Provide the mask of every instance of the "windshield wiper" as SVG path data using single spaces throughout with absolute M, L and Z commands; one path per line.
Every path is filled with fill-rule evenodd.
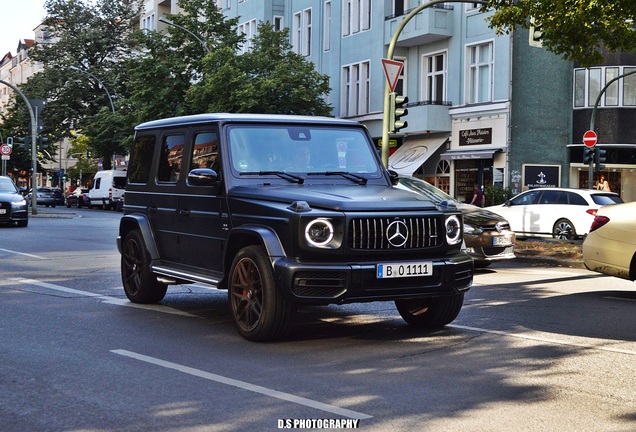
M 240 172 L 239 175 L 275 175 L 281 178 L 289 181 L 294 183 L 303 184 L 305 179 L 303 177 L 285 172 L 286 171 L 255 171 L 251 172 Z
M 350 180 L 354 181 L 360 185 L 364 185 L 367 183 L 368 179 L 362 176 L 345 171 L 329 171 L 325 172 L 311 172 L 307 175 L 318 175 L 333 176 L 338 175 Z

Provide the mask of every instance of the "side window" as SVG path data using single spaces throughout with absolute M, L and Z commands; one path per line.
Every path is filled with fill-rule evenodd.
M 583 197 L 576 193 L 570 192 L 567 193 L 567 194 L 569 198 L 569 204 L 574 205 L 580 205 L 587 206 L 588 204 L 584 197 Z
M 511 200 L 510 205 L 514 206 L 519 205 L 525 205 L 534 204 L 537 200 L 540 191 L 533 191 L 526 193 Z
M 147 183 L 150 175 L 151 164 L 155 147 L 155 138 L 154 134 L 149 136 L 137 136 L 133 144 L 132 156 L 128 166 L 128 171 L 129 181 L 132 183 Z
M 101 182 L 101 178 L 97 178 L 95 181 L 95 183 L 94 188 L 96 189 L 100 189 Z
M 218 134 L 215 132 L 201 132 L 194 135 L 194 144 L 192 150 L 192 156 L 190 159 L 190 166 L 188 171 L 197 168 L 210 168 L 218 173 L 220 168 L 220 162 L 218 158 Z
M 169 135 L 164 137 L 162 143 L 162 149 L 160 154 L 159 167 L 157 174 L 157 181 L 163 183 L 175 183 L 178 181 L 181 171 L 185 138 L 183 134 L 177 135 Z
M 561 194 L 559 191 L 544 191 L 541 197 L 539 204 L 558 204 L 559 202 L 559 198 Z

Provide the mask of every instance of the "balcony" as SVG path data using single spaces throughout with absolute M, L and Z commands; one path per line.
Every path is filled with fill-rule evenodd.
M 439 40 L 451 38 L 453 31 L 453 23 L 452 18 L 453 6 L 439 5 L 424 9 L 411 19 L 401 32 L 397 42 L 397 46 L 407 47 L 428 44 Z M 385 33 L 384 41 L 385 45 L 389 45 L 394 34 L 400 24 L 407 14 L 396 16 L 390 16 L 385 19 Z

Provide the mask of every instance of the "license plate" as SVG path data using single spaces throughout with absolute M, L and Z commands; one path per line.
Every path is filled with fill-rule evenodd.
M 508 246 L 512 245 L 512 240 L 511 236 L 504 236 L 494 237 L 493 236 L 492 241 L 493 246 Z
M 433 274 L 433 265 L 431 261 L 423 261 L 425 262 L 405 263 L 388 263 L 378 264 L 376 270 L 377 270 L 376 275 L 378 279 L 391 278 L 413 277 L 424 276 L 429 276 Z
M 7 210 L 5 209 L 0 209 L 0 214 L 6 214 Z

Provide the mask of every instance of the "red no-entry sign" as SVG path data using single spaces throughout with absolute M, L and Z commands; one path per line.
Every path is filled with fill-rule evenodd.
M 583 138 L 583 143 L 588 147 L 594 147 L 597 142 L 597 134 L 593 130 L 589 130 L 584 133 Z

